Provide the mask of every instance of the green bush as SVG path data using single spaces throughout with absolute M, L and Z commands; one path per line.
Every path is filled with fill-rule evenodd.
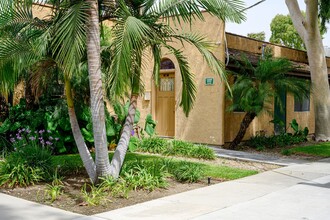
M 16 151 L 10 153 L 5 159 L 5 161 L 1 165 L 0 173 L 1 177 L 0 185 L 4 185 L 5 184 L 11 187 L 15 187 L 16 185 L 23 186 L 34 184 L 34 183 L 43 179 L 47 179 L 53 174 L 52 158 L 50 150 L 44 147 L 40 147 L 35 144 L 32 145 L 20 146 L 19 148 L 17 145 Z
M 204 145 L 195 145 L 193 149 L 192 148 L 191 156 L 194 158 L 202 159 L 213 160 L 217 157 L 216 156 L 213 150 Z
M 167 149 L 163 152 L 163 154 L 168 155 L 182 156 L 186 156 L 190 157 L 191 155 L 192 150 L 194 147 L 195 146 L 191 143 L 183 141 L 178 140 L 174 140 L 169 143 L 171 143 Z
M 258 150 L 270 149 L 272 148 L 279 147 L 283 147 L 301 143 L 306 141 L 306 137 L 303 135 L 293 135 L 289 133 L 281 133 L 283 134 L 268 136 L 261 136 L 259 135 L 251 137 L 246 143 L 249 146 Z
M 162 153 L 167 149 L 168 145 L 167 139 L 166 141 L 165 139 L 158 137 L 152 137 L 148 138 L 144 138 L 141 143 L 138 149 L 139 150 L 145 152 L 153 153 L 157 153 L 161 154 Z
M 166 178 L 168 174 L 167 173 L 164 166 L 160 162 L 159 160 L 151 161 L 145 161 L 137 160 L 124 164 L 121 174 L 122 178 L 126 181 L 127 186 L 135 190 L 139 189 L 143 189 L 147 190 L 152 191 L 157 188 L 163 188 L 167 186 Z
M 204 145 L 195 145 L 195 144 L 184 141 L 178 140 L 168 140 L 158 137 L 151 137 L 149 138 L 144 138 L 140 144 L 138 148 L 138 150 L 143 152 L 158 153 L 164 155 L 179 156 L 197 158 L 202 159 L 206 159 L 211 160 L 216 158 L 215 154 L 213 150 Z
M 180 162 L 172 166 L 169 171 L 174 177 L 177 181 L 182 182 L 187 182 L 191 183 L 199 181 L 200 179 L 204 177 L 204 171 L 203 166 L 197 164 L 184 161 L 180 161 Z
M 86 183 L 81 190 L 82 196 L 83 194 L 83 199 L 88 205 L 92 206 L 96 206 L 101 204 L 105 204 L 108 202 L 110 202 L 111 201 L 107 199 L 107 193 L 104 187 L 103 188 L 101 184 L 100 186 L 88 185 L 87 187 Z
M 44 178 L 42 176 L 44 175 L 43 171 L 39 168 L 34 168 L 29 166 L 25 163 L 20 162 L 22 161 L 16 161 L 19 163 L 14 164 L 10 161 L 5 160 L 0 162 L 0 185 L 6 185 L 10 187 L 20 186 L 24 186 L 32 185 L 36 182 L 40 181 Z
M 130 141 L 128 146 L 128 150 L 131 152 L 135 152 L 139 147 L 141 143 L 141 140 L 139 138 L 132 136 L 130 139 Z

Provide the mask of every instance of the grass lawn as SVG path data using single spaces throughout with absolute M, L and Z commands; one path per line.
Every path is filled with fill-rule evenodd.
M 195 164 L 201 167 L 204 171 L 204 175 L 207 177 L 231 180 L 253 175 L 258 173 L 257 171 L 240 169 L 238 168 L 234 168 L 226 166 L 213 165 L 205 164 L 206 163 L 191 162 L 187 161 L 187 163 Z M 65 169 L 71 171 L 78 171 L 84 169 L 82 162 L 79 155 L 62 155 L 53 157 L 54 165 L 56 166 L 60 166 Z M 125 162 L 140 160 L 146 161 L 159 160 L 166 158 L 166 157 L 161 156 L 132 153 L 127 153 L 125 160 Z M 174 166 L 182 161 L 182 159 L 171 159 L 169 163 Z M 113 153 L 110 153 L 108 158 L 112 159 Z
M 297 154 L 301 154 L 317 156 L 324 157 L 330 157 L 330 142 L 324 142 L 322 143 L 318 143 L 313 145 L 297 147 L 290 149 L 289 150 L 290 153 Z

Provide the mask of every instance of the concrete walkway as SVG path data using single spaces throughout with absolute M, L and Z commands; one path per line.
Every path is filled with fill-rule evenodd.
M 223 220 L 232 219 L 263 219 L 261 220 L 284 219 L 310 219 L 330 219 L 330 158 L 316 162 L 293 165 L 266 172 L 256 175 L 232 181 L 222 183 L 166 197 L 124 208 L 102 213 L 92 216 L 83 216 L 50 207 L 37 204 L 3 194 L 0 194 L 0 219 L 9 220 L 19 219 L 38 220 L 64 220 L 68 219 L 83 220 L 102 220 L 107 219 L 111 220 L 168 219 L 191 219 L 206 220 L 219 219 Z
M 265 155 L 261 153 L 252 153 L 240 151 L 231 150 L 220 148 L 221 147 L 207 146 L 212 149 L 213 149 L 218 157 L 226 158 L 231 159 L 235 159 L 247 161 L 260 162 L 279 165 L 283 166 L 287 166 L 297 164 L 301 164 L 306 163 L 309 161 L 296 159 L 286 158 L 282 158 L 277 156 L 273 156 Z

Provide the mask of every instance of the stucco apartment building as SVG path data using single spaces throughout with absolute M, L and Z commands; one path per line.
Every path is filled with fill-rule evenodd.
M 225 97 L 225 84 L 221 81 L 219 77 L 211 72 L 203 58 L 193 46 L 189 45 L 184 45 L 184 51 L 188 58 L 192 72 L 195 74 L 195 79 L 197 87 L 197 98 L 193 109 L 187 118 L 179 106 L 181 90 L 181 79 L 179 70 L 176 61 L 172 55 L 164 53 L 161 73 L 162 79 L 159 87 L 156 88 L 151 77 L 152 69 L 152 65 L 144 69 L 144 79 L 146 90 L 144 97 L 141 97 L 138 107 L 142 114 L 151 113 L 157 122 L 157 131 L 158 135 L 172 137 L 198 143 L 204 143 L 218 145 L 222 145 L 233 140 L 238 131 L 244 112 L 228 112 L 227 110 L 230 103 Z M 225 32 L 225 24 L 216 18 L 205 13 L 205 21 L 195 21 L 190 30 L 206 35 L 209 40 L 214 43 L 213 54 L 225 64 L 227 70 L 233 70 L 235 66 L 230 56 L 239 56 L 243 52 L 255 63 L 262 54 L 265 47 L 272 49 L 274 57 L 284 57 L 289 59 L 302 68 L 289 74 L 310 80 L 310 74 L 306 52 L 252 39 L 242 36 Z M 285 112 L 280 112 L 279 108 L 273 105 L 273 110 L 286 123 L 286 127 L 290 131 L 290 123 L 292 119 L 296 119 L 300 126 L 309 128 L 310 133 L 314 133 L 315 128 L 313 102 L 312 103 L 313 94 L 310 95 L 310 99 L 306 99 L 300 102 L 291 95 L 287 94 L 283 90 L 283 97 L 281 97 L 285 102 Z M 253 121 L 246 134 L 245 139 L 262 131 L 271 134 L 278 131 L 274 124 L 270 122 L 274 118 L 266 112 Z M 177 29 L 189 30 L 189 25 L 183 25 Z M 330 67 L 330 59 L 327 58 L 328 67 Z M 183 48 L 180 44 L 176 43 L 178 47 Z
M 244 112 L 229 112 L 226 110 L 230 104 L 225 97 L 225 84 L 221 81 L 219 77 L 211 72 L 203 58 L 193 46 L 187 44 L 183 45 L 177 42 L 173 42 L 173 45 L 183 50 L 186 55 L 187 55 L 191 70 L 194 74 L 197 88 L 197 95 L 193 110 L 190 112 L 189 117 L 185 116 L 182 110 L 179 106 L 181 94 L 181 78 L 177 63 L 173 55 L 164 52 L 161 73 L 161 79 L 159 87 L 155 87 L 152 77 L 153 65 L 147 62 L 143 71 L 145 87 L 145 94 L 139 99 L 138 108 L 141 113 L 141 120 L 142 124 L 147 114 L 151 113 L 157 123 L 156 129 L 159 136 L 171 137 L 198 143 L 203 143 L 215 145 L 222 145 L 233 140 L 239 128 Z M 306 52 L 272 44 L 225 32 L 225 23 L 216 18 L 205 13 L 205 21 L 194 21 L 192 26 L 183 24 L 175 27 L 179 30 L 191 31 L 204 34 L 208 40 L 214 43 L 213 54 L 226 65 L 226 70 L 232 70 L 234 66 L 230 56 L 242 53 L 248 54 L 249 58 L 257 61 L 265 47 L 271 48 L 275 57 L 285 57 L 302 67 L 299 71 L 289 73 L 298 77 L 310 78 L 307 56 Z M 312 93 L 309 100 L 305 100 L 301 103 L 297 103 L 294 98 L 284 92 L 282 98 L 286 101 L 285 112 L 281 112 L 281 117 L 285 122 L 287 129 L 293 118 L 303 127 L 308 126 L 310 133 L 314 133 L 314 114 L 312 98 Z M 264 130 L 267 134 L 271 134 L 275 132 L 274 124 L 270 122 L 273 118 L 271 115 L 265 113 L 254 120 L 247 131 L 245 140 L 259 131 Z M 39 6 L 34 9 L 35 16 L 42 17 L 46 11 L 45 8 Z M 330 58 L 327 58 L 328 67 L 330 67 Z M 273 110 L 278 113 L 278 109 L 273 106 Z M 46 9 L 49 14 L 49 8 Z

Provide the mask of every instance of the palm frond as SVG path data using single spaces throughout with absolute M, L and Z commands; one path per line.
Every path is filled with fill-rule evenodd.
M 182 107 L 185 114 L 188 118 L 189 113 L 192 109 L 196 98 L 196 93 L 197 91 L 196 86 L 194 80 L 194 75 L 191 73 L 187 59 L 180 50 L 176 49 L 175 48 L 168 45 L 164 45 L 165 47 L 171 51 L 171 52 L 175 57 L 178 62 L 182 80 L 182 88 L 180 106 Z
M 129 85 L 128 83 L 131 76 L 133 72 L 133 65 L 136 65 L 136 60 L 133 59 L 136 54 L 142 54 L 142 52 L 145 47 L 145 39 L 153 37 L 149 36 L 153 33 L 152 32 L 148 25 L 131 15 L 125 4 L 121 0 L 120 8 L 123 9 L 118 11 L 118 19 L 116 24 L 113 30 L 113 39 L 112 43 L 113 59 L 112 64 L 110 70 L 110 75 L 108 83 L 108 88 L 112 91 L 111 93 L 115 95 L 121 95 L 125 91 L 127 91 Z
M 284 91 L 295 95 L 295 97 L 303 98 L 308 96 L 310 88 L 306 80 L 295 77 L 289 77 L 287 74 L 295 69 L 289 60 L 281 58 L 274 58 L 260 59 L 256 67 L 243 55 L 240 62 L 237 62 L 239 70 L 236 74 L 237 76 L 236 80 L 232 87 L 233 96 L 229 98 L 233 99 L 233 104 L 229 110 L 233 110 L 237 107 L 247 112 L 253 112 L 257 115 L 264 110 L 270 110 L 268 108 L 275 98 L 276 104 L 281 107 L 285 105 L 280 98 L 283 92 Z
M 154 81 L 156 86 L 160 85 L 159 84 L 160 78 L 160 72 L 161 56 L 161 50 L 159 45 L 153 45 L 152 48 L 152 52 L 154 61 L 153 74 Z
M 227 76 L 226 72 L 222 63 L 222 62 L 217 59 L 214 54 L 210 50 L 213 46 L 211 42 L 206 40 L 206 37 L 203 36 L 196 33 L 185 33 L 181 34 L 178 34 L 172 35 L 173 38 L 190 43 L 196 47 L 205 60 L 213 73 L 219 76 L 223 81 L 226 85 L 230 91 L 230 87 L 228 83 Z
M 202 9 L 207 11 L 211 14 L 226 22 L 230 21 L 231 22 L 239 23 L 245 20 L 246 19 L 244 9 L 245 9 L 245 5 L 244 1 L 240 0 L 197 0 L 198 3 Z
M 70 75 L 74 73 L 76 68 L 81 60 L 85 53 L 86 37 L 86 21 L 88 17 L 87 11 L 89 7 L 89 3 L 81 2 L 70 7 L 59 20 L 55 28 L 56 32 L 52 45 L 53 49 L 53 54 L 57 62 L 61 67 L 65 73 Z
M 204 19 L 201 11 L 198 4 L 196 4 L 196 2 L 192 0 L 160 0 L 151 7 L 150 8 L 147 13 L 150 15 L 155 16 L 153 17 L 157 20 L 161 18 L 168 21 L 171 19 L 178 22 L 180 24 L 181 20 L 185 22 L 190 22 L 197 17 L 197 18 L 202 20 Z
M 239 23 L 245 19 L 244 8 L 244 2 L 240 0 L 218 0 L 220 1 L 212 0 L 159 0 L 158 4 L 154 4 L 147 13 L 154 16 L 158 19 L 162 18 L 168 21 L 170 19 L 176 21 L 180 24 L 181 20 L 190 23 L 197 18 L 203 21 L 204 17 L 201 11 L 206 11 L 211 14 L 219 18 L 224 21 L 230 21 L 234 22 Z

